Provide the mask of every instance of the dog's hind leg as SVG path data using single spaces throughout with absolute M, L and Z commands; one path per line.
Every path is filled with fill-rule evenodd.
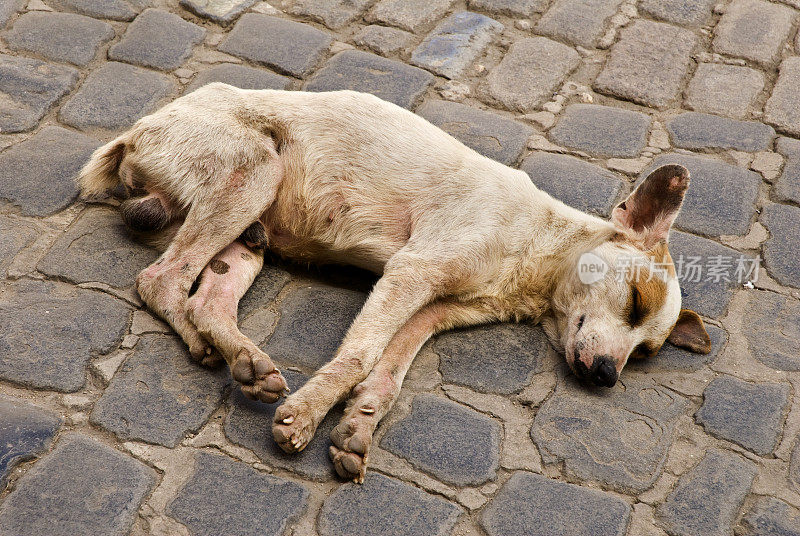
M 268 356 L 237 328 L 237 312 L 239 301 L 248 289 L 263 266 L 263 249 L 249 248 L 239 239 L 217 254 L 203 270 L 197 291 L 187 300 L 187 312 L 189 320 L 193 323 L 201 335 L 213 345 L 225 359 L 229 366 L 233 377 L 242 384 L 242 392 L 250 398 L 273 403 L 283 394 L 286 384 Z
M 458 326 L 472 325 L 492 320 L 494 316 L 489 312 L 462 303 L 436 301 L 420 310 L 397 332 L 368 376 L 354 388 L 341 421 L 331 432 L 330 456 L 339 475 L 363 484 L 373 435 L 378 424 L 395 403 L 406 374 L 420 348 L 436 332 Z

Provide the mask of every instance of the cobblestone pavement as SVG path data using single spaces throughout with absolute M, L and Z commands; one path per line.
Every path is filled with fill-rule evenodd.
M 800 1 L 730 0 L 209 0 L 0 0 L 0 355 L 0 534 L 5 535 L 418 535 L 800 535 L 800 52 Z M 714 345 L 711 354 L 700 357 L 666 346 L 656 358 L 630 364 L 613 390 L 597 390 L 576 384 L 538 327 L 497 325 L 440 335 L 418 355 L 396 407 L 379 428 L 366 484 L 343 483 L 334 476 L 327 452 L 336 409 L 304 452 L 290 457 L 276 448 L 268 432 L 274 406 L 247 401 L 234 387 L 226 370 L 209 371 L 192 364 L 180 341 L 144 308 L 132 288 L 133 277 L 157 255 L 129 239 L 111 201 L 89 205 L 77 201 L 72 178 L 93 149 L 141 116 L 211 80 L 247 88 L 362 89 L 417 112 L 485 155 L 528 172 L 540 187 L 578 208 L 605 216 L 649 167 L 670 161 L 689 167 L 694 179 L 672 240 L 673 257 L 761 259 L 759 279 L 754 285 L 714 280 L 712 268 L 682 285 L 686 304 L 704 315 Z M 277 262 L 267 266 L 240 306 L 241 327 L 282 365 L 293 389 L 330 357 L 374 280 L 369 274 L 346 268 L 307 269 Z

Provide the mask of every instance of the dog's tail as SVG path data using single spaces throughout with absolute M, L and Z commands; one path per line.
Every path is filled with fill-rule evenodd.
M 77 185 L 84 197 L 90 197 L 102 195 L 106 190 L 114 188 L 120 181 L 118 172 L 120 163 L 124 155 L 125 138 L 121 136 L 94 151 L 89 160 L 81 170 L 76 179 Z

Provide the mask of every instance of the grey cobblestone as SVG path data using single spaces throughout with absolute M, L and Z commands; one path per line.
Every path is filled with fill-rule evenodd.
M 776 147 L 777 151 L 785 157 L 786 161 L 781 175 L 775 183 L 773 192 L 777 201 L 790 201 L 800 205 L 800 140 L 782 137 L 777 140 Z
M 290 275 L 283 269 L 265 264 L 265 265 L 239 303 L 239 318 L 246 318 L 256 310 L 261 307 L 268 307 L 283 287 L 290 279 Z
M 77 391 L 84 385 L 86 366 L 93 355 L 107 353 L 117 345 L 125 332 L 130 310 L 120 302 L 102 293 L 81 289 L 61 283 L 22 280 L 1 284 L 3 291 L 0 297 L 0 347 L 5 349 L 0 356 L 0 378 L 30 386 L 68 392 Z
M 621 500 L 601 492 L 549 479 L 541 475 L 517 471 L 506 483 L 500 492 L 482 514 L 481 523 L 489 536 L 508 536 L 524 534 L 528 536 L 551 536 L 555 526 L 573 534 L 597 534 L 623 536 L 626 532 L 630 515 L 630 507 Z
M 18 464 L 38 456 L 47 450 L 55 434 L 62 423 L 61 417 L 53 413 L 22 401 L 6 397 L 0 397 L 0 487 L 5 488 L 8 475 Z
M 729 235 L 744 235 L 748 232 L 755 209 L 759 186 L 762 180 L 760 174 L 707 158 L 675 154 L 670 154 L 657 157 L 652 165 L 640 177 L 644 177 L 653 169 L 666 164 L 679 164 L 684 166 L 690 171 L 691 183 L 676 223 L 679 228 L 693 232 L 712 236 Z
M 667 129 L 670 133 L 675 146 L 691 149 L 713 148 L 736 149 L 741 151 L 754 152 L 768 149 L 771 145 L 776 132 L 772 128 L 759 122 L 749 121 L 738 121 L 713 115 L 690 112 L 679 115 L 666 123 Z
M 548 98 L 565 77 L 578 66 L 580 60 L 577 52 L 563 44 L 541 37 L 519 39 L 510 48 L 499 65 L 490 72 L 487 80 L 489 93 L 506 107 L 512 110 L 527 112 Z M 517 75 L 521 72 L 527 73 L 524 78 Z
M 8 0 L 0 4 L 0 30 L 4 27 L 10 18 L 23 8 L 25 4 L 25 0 Z
M 527 173 L 535 185 L 557 199 L 575 208 L 607 217 L 620 195 L 624 182 L 612 173 L 596 165 L 588 163 L 572 156 L 540 152 L 532 154 L 524 160 L 521 169 Z
M 324 503 L 319 519 L 320 532 L 322 536 L 413 536 L 421 535 L 440 536 L 449 535 L 461 510 L 456 506 L 438 497 L 430 495 L 410 485 L 382 475 L 369 472 L 362 487 L 351 483 L 339 487 Z
M 750 321 L 743 323 L 743 333 L 747 338 L 750 350 L 757 359 L 766 365 L 776 369 L 785 370 L 800 370 L 800 339 L 797 332 L 800 321 L 800 303 L 796 300 L 771 292 L 763 291 L 755 291 L 750 293 L 748 308 Z
M 622 157 L 632 157 L 638 155 L 647 143 L 647 134 L 652 120 L 645 114 L 606 106 L 580 104 L 574 104 L 567 107 L 559 122 L 548 133 L 551 140 L 560 145 L 585 151 L 591 154 Z
M 367 20 L 371 22 L 379 22 L 416 33 L 421 28 L 440 18 L 448 9 L 454 0 L 380 0 L 368 15 Z
M 363 28 L 355 38 L 356 45 L 365 46 L 375 52 L 384 56 L 398 53 L 409 46 L 414 36 L 410 33 L 399 29 L 377 25 L 370 25 Z
M 483 11 L 498 15 L 505 15 L 513 17 L 529 17 L 535 13 L 540 13 L 544 11 L 548 4 L 548 0 L 468 0 L 468 8 Z
M 517 392 L 528 384 L 532 375 L 539 372 L 550 347 L 548 342 L 541 328 L 515 324 L 500 324 L 450 332 L 437 337 L 433 347 L 440 357 L 440 371 L 445 382 L 463 385 L 479 391 L 506 394 Z
M 147 0 L 140 2 L 134 1 L 133 3 L 122 0 L 49 0 L 48 3 L 52 6 L 65 11 L 73 11 L 83 15 L 98 18 L 122 21 L 128 21 L 133 20 L 143 5 Z
M 0 54 L 0 98 L 2 102 L 0 109 L 0 132 L 7 133 L 21 132 L 33 129 L 53 104 L 72 89 L 78 79 L 78 72 L 70 67 L 45 63 L 38 60 Z
M 192 361 L 183 342 L 178 337 L 159 335 L 144 335 L 140 339 L 133 353 L 122 365 L 101 397 L 95 404 L 90 417 L 91 422 L 111 431 L 124 440 L 132 439 L 173 447 L 177 445 L 187 432 L 197 431 L 222 401 L 223 391 L 229 382 L 229 374 L 226 368 L 207 370 Z
M 115 34 L 111 25 L 85 16 L 68 13 L 28 12 L 19 18 L 5 37 L 10 48 L 39 54 L 54 61 L 67 62 L 83 66 L 94 58 L 100 45 L 110 40 Z
M 615 14 L 622 0 L 557 0 L 536 24 L 536 32 L 559 40 L 586 47 L 593 47 L 604 32 L 609 18 Z
M 424 70 L 361 51 L 352 50 L 339 53 L 326 63 L 307 83 L 306 89 L 312 91 L 331 91 L 348 89 L 370 93 L 402 107 L 409 108 L 419 99 L 433 80 L 433 76 Z
M 175 89 L 169 77 L 123 63 L 109 62 L 96 69 L 87 77 L 82 86 L 61 108 L 59 116 L 62 122 L 83 130 L 94 128 L 117 129 L 129 126 L 142 116 L 154 110 L 159 102 Z
M 216 536 L 227 533 L 236 526 L 236 534 L 243 536 L 280 536 L 296 521 L 306 507 L 309 494 L 301 485 L 281 478 L 260 473 L 243 463 L 234 461 L 222 455 L 199 452 L 195 456 L 195 468 L 192 476 L 179 492 L 168 508 L 169 513 L 189 528 L 191 534 L 199 536 Z
M 39 233 L 36 228 L 28 222 L 0 214 L 0 279 L 4 278 L 6 274 L 6 270 L 16 254 L 31 243 Z
M 726 345 L 728 340 L 727 333 L 722 329 L 706 323 L 706 329 L 711 339 L 711 351 L 707 354 L 697 354 L 674 346 L 667 341 L 655 357 L 629 360 L 625 368 L 645 372 L 668 371 L 696 371 L 709 364 L 714 362 Z
M 749 490 L 756 473 L 756 467 L 754 463 L 729 452 L 711 449 L 700 462 L 682 478 L 676 488 L 656 511 L 659 518 L 669 533 L 679 536 L 696 536 L 700 534 L 711 536 L 725 536 L 731 533 L 731 527 L 736 517 L 737 512 Z
M 470 64 L 481 54 L 491 41 L 493 36 L 503 30 L 503 25 L 493 19 L 477 13 L 465 12 L 459 12 L 451 15 L 439 24 L 434 29 L 412 53 L 411 62 L 418 66 L 429 70 L 437 74 L 451 79 L 460 77 Z
M 61 235 L 47 254 L 37 265 L 38 270 L 48 275 L 78 283 L 93 282 L 103 282 L 113 287 L 122 288 L 132 286 L 137 274 L 158 258 L 157 252 L 131 240 L 129 233 L 116 210 L 97 208 L 84 212 L 68 231 Z
M 156 474 L 152 469 L 112 448 L 80 434 L 71 434 L 61 440 L 54 451 L 35 466 L 19 483 L 16 490 L 0 505 L 0 525 L 7 536 L 49 535 L 54 536 L 72 536 L 80 534 L 96 534 L 119 535 L 127 534 L 135 519 L 140 502 L 155 484 Z
M 778 61 L 783 45 L 789 37 L 796 12 L 788 7 L 760 0 L 735 0 L 727 8 L 715 30 L 713 47 L 716 52 L 744 58 L 763 65 L 769 65 Z
M 781 63 L 779 71 L 779 78 L 765 107 L 764 114 L 764 121 L 776 127 L 776 129 L 794 136 L 800 136 L 800 109 L 796 104 L 800 96 L 800 57 L 788 57 Z
M 800 511 L 777 499 L 770 497 L 765 497 L 760 499 L 744 519 L 745 532 L 746 536 L 800 536 Z
M 800 232 L 797 228 L 800 224 L 800 208 L 788 205 L 775 204 L 767 206 L 763 209 L 760 220 L 770 232 L 771 238 L 764 244 L 763 253 L 765 264 L 768 272 L 782 284 L 800 288 Z
M 185 89 L 186 94 L 207 84 L 215 82 L 221 82 L 245 89 L 287 89 L 292 79 L 264 70 L 235 64 L 225 63 L 213 67 L 198 74 L 190 85 Z
M 24 215 L 44 216 L 58 211 L 68 206 L 76 197 L 78 193 L 73 180 L 83 164 L 99 143 L 91 138 L 56 126 L 48 126 L 39 131 L 36 135 L 0 154 L 0 196 L 19 207 Z
M 567 472 L 581 479 L 599 481 L 605 487 L 622 491 L 640 492 L 650 487 L 661 473 L 674 435 L 675 420 L 686 407 L 686 400 L 674 392 L 649 382 L 626 380 L 624 389 L 607 392 L 577 383 L 572 375 L 561 379 L 554 395 L 543 404 L 537 413 L 530 434 L 540 450 L 544 463 L 563 463 Z M 633 434 L 638 438 L 633 445 L 628 440 L 629 434 Z
M 413 465 L 433 475 L 443 481 L 463 486 L 481 484 L 494 478 L 499 464 L 499 450 L 501 435 L 500 426 L 490 418 L 458 404 L 429 394 L 422 394 L 415 397 L 410 415 L 387 431 L 381 442 L 382 447 L 406 459 Z
M 734 442 L 762 456 L 771 454 L 777 445 L 782 427 L 783 413 L 788 401 L 790 390 L 788 385 L 761 383 L 752 384 L 729 376 L 721 376 L 712 381 L 703 393 L 704 403 L 696 415 L 697 420 L 712 435 Z
M 147 9 L 131 23 L 121 41 L 110 48 L 108 58 L 168 71 L 176 69 L 186 61 L 191 53 L 193 46 L 201 42 L 206 31 L 201 27 L 185 21 L 177 15 L 156 9 Z
M 221 51 L 272 67 L 283 73 L 296 77 L 305 77 L 323 57 L 333 39 L 326 33 L 308 25 L 260 14 L 249 13 L 241 17 L 227 37 L 218 48 Z
M 640 11 L 654 18 L 680 25 L 687 26 L 700 26 L 707 22 L 711 15 L 712 8 L 716 2 L 715 0 L 641 0 L 638 5 Z
M 697 68 L 687 90 L 686 105 L 693 110 L 729 116 L 739 119 L 744 118 L 758 95 L 764 87 L 764 76 L 762 72 L 748 67 L 713 63 L 700 63 Z M 737 91 L 730 91 L 734 86 Z
M 361 15 L 368 6 L 373 3 L 373 0 L 298 0 L 291 8 L 292 13 L 305 16 L 322 23 L 326 26 L 332 29 L 338 29 L 348 24 Z
M 180 0 L 180 5 L 201 17 L 206 18 L 218 24 L 228 24 L 240 16 L 246 10 L 259 0 Z
M 638 20 L 621 30 L 621 39 L 613 46 L 609 60 L 595 81 L 594 88 L 598 91 L 656 108 L 664 108 L 674 101 L 679 94 L 681 84 L 688 71 L 690 60 L 690 55 L 696 44 L 697 38 L 691 31 L 666 24 L 642 20 Z
M 417 113 L 432 123 L 450 134 L 469 147 L 486 156 L 507 165 L 513 165 L 518 159 L 525 148 L 528 137 L 532 134 L 533 130 L 528 126 L 501 116 L 464 105 L 445 101 L 428 101 L 418 109 Z

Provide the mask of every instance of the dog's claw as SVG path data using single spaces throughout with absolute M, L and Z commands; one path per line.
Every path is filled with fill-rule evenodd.
M 275 440 L 284 452 L 290 453 L 302 451 L 308 444 L 313 437 L 317 424 L 304 404 L 295 402 L 290 398 L 276 410 L 272 431 Z
M 286 382 L 280 372 L 272 363 L 266 355 L 261 356 L 245 349 L 240 352 L 231 367 L 231 373 L 235 380 L 241 383 L 242 392 L 249 398 L 267 403 L 273 403 L 283 396 L 288 389 Z
M 281 421 L 285 424 L 290 424 L 294 421 L 294 417 L 293 416 L 289 416 Z

